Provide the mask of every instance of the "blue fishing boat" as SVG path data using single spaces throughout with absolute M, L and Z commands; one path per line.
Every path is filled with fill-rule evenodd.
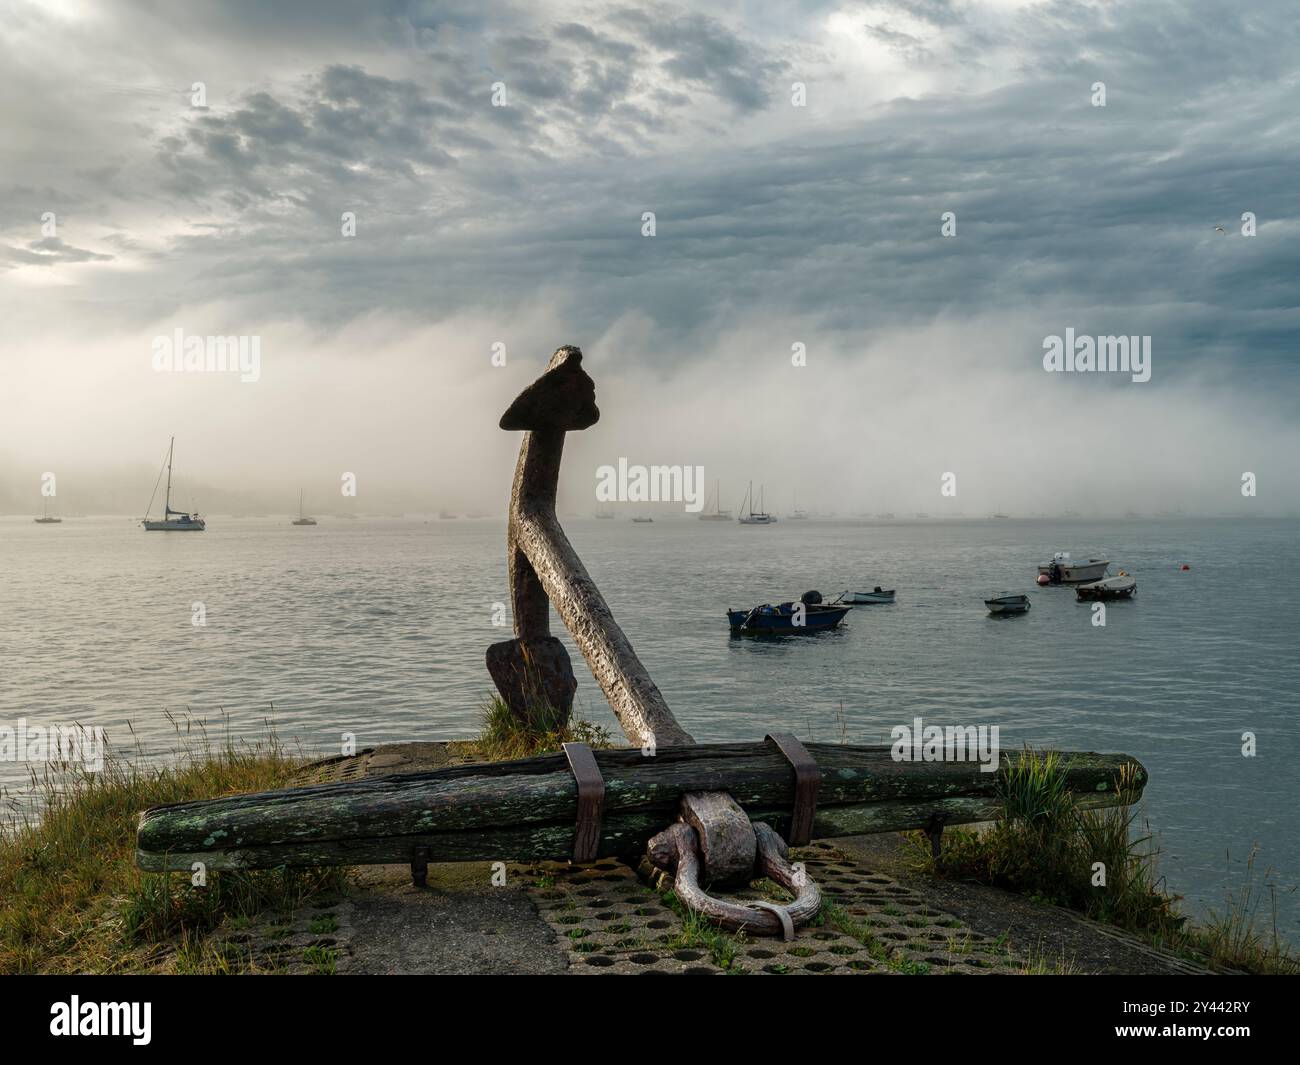
M 728 610 L 727 614 L 732 633 L 785 633 L 794 634 L 823 631 L 835 628 L 852 608 L 847 605 L 823 605 L 820 592 L 805 592 L 798 603 L 763 604 L 748 610 Z

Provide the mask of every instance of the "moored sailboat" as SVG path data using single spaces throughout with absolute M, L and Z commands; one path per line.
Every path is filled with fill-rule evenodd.
M 763 508 L 763 486 L 760 486 L 760 507 L 758 511 L 754 511 L 752 504 L 752 480 L 749 484 L 745 499 L 742 503 L 742 511 L 748 503 L 748 513 L 742 513 L 738 519 L 739 523 L 749 525 L 767 525 L 776 523 L 776 517 L 766 512 Z
M 199 515 L 175 510 L 170 507 L 170 495 L 174 441 L 174 436 L 170 441 L 166 467 L 167 481 L 164 515 L 162 519 L 150 519 L 148 516 L 153 500 L 152 496 L 142 523 L 146 531 L 204 531 L 206 523 Z
M 43 497 L 43 512 L 42 516 L 34 519 L 35 523 L 42 524 L 54 524 L 61 523 L 62 519 L 58 517 L 53 517 L 48 515 L 48 497 Z
M 310 516 L 305 515 L 303 511 L 303 494 L 300 488 L 300 496 L 299 517 L 291 523 L 296 526 L 313 526 L 317 525 L 316 519 Z
M 715 507 L 711 512 L 707 508 L 707 499 L 706 502 L 706 509 L 698 515 L 698 520 L 709 521 L 731 521 L 731 514 L 730 510 L 722 510 L 720 507 L 720 480 L 715 482 L 715 490 L 714 497 Z

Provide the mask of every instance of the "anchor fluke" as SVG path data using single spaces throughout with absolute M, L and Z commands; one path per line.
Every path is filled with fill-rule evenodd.
M 547 430 L 570 431 L 586 429 L 598 421 L 600 414 L 595 402 L 595 384 L 581 366 L 582 352 L 577 346 L 567 345 L 558 349 L 551 358 L 546 371 L 514 400 L 499 422 L 500 429 L 540 431 Z

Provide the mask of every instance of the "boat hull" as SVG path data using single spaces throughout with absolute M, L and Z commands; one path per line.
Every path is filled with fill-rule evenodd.
M 183 522 L 167 520 L 147 520 L 142 523 L 146 531 L 167 531 L 196 532 L 205 530 L 205 522 L 201 519 L 196 519 L 188 522 Z
M 861 605 L 874 604 L 891 604 L 895 602 L 895 590 L 878 592 L 845 592 L 840 599 L 844 603 Z
M 1076 586 L 1076 594 L 1079 600 L 1107 600 L 1130 599 L 1137 593 L 1137 583 L 1135 579 L 1126 577 L 1116 577 Z
M 766 606 L 748 610 L 728 610 L 727 614 L 732 633 L 781 633 L 796 634 L 829 630 L 835 628 L 850 610 L 850 606 L 808 606 L 803 613 L 802 624 L 796 624 L 797 613 L 789 603 L 775 607 Z
M 1006 596 L 985 600 L 986 607 L 991 614 L 1024 614 L 1032 607 L 1026 596 Z
M 1053 579 L 1057 583 L 1085 583 L 1098 581 L 1104 578 L 1109 564 L 1108 560 L 1093 559 L 1085 563 L 1058 562 L 1056 576 L 1053 575 L 1053 563 L 1049 562 L 1039 564 L 1038 573 Z

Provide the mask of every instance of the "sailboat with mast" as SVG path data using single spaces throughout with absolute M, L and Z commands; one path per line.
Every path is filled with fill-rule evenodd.
M 763 485 L 760 486 L 760 508 L 756 512 L 752 506 L 752 480 L 749 484 L 745 499 L 742 503 L 742 512 L 748 503 L 748 513 L 742 513 L 738 519 L 739 523 L 749 525 L 767 525 L 774 524 L 777 520 L 775 516 L 766 512 L 763 507 Z
M 315 518 L 308 516 L 303 513 L 303 494 L 300 488 L 300 494 L 299 517 L 291 523 L 296 526 L 314 526 L 318 524 Z
M 712 511 L 707 509 L 707 499 L 706 502 L 706 509 L 698 515 L 698 519 L 704 521 L 731 521 L 731 514 L 730 510 L 722 510 L 720 507 L 720 479 L 715 484 L 715 491 L 714 496 L 715 506 Z
M 43 497 L 43 512 L 42 516 L 34 519 L 35 523 L 42 524 L 54 524 L 61 523 L 62 519 L 58 517 L 52 517 L 48 515 L 48 497 Z
M 161 519 L 150 519 L 148 515 L 154 501 L 152 496 L 142 523 L 146 531 L 205 531 L 206 523 L 197 513 L 193 514 L 172 509 L 170 505 L 170 492 L 172 476 L 172 465 L 174 449 L 174 436 L 170 440 L 166 466 L 167 480 L 164 514 Z M 156 496 L 157 481 L 154 492 Z

